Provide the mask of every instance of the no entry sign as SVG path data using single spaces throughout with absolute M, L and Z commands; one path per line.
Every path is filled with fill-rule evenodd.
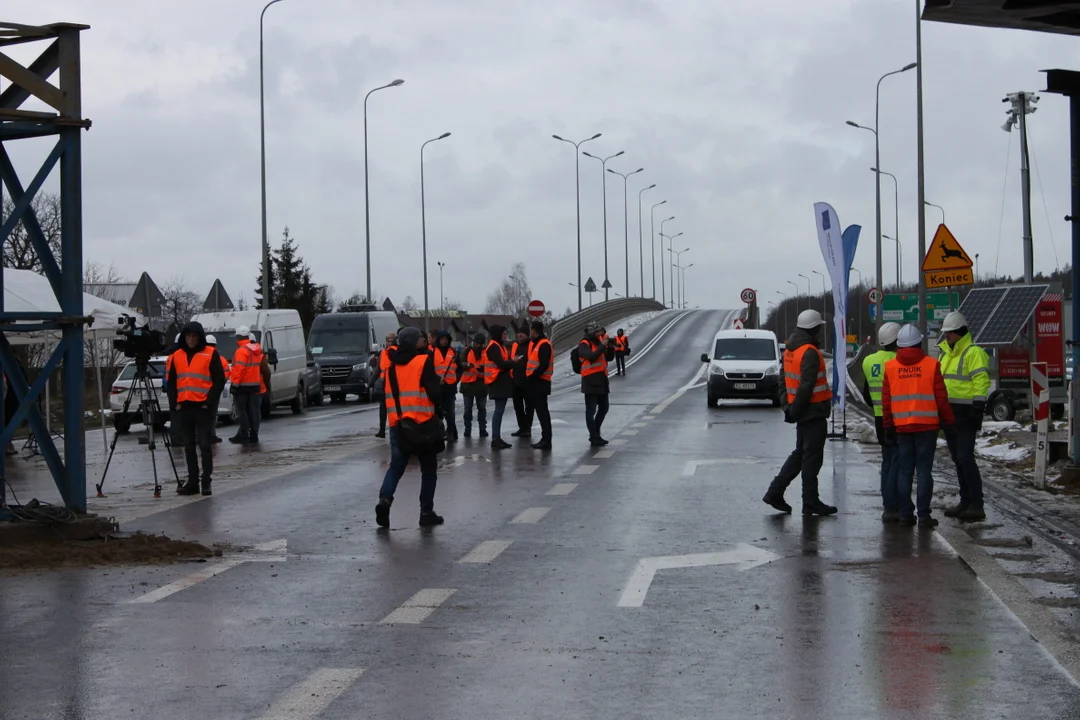
M 529 303 L 527 311 L 530 316 L 535 317 L 540 317 L 544 314 L 546 309 L 544 303 L 538 300 L 533 300 Z

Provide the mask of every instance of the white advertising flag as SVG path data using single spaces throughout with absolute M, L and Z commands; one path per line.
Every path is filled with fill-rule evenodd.
M 841 226 L 835 211 L 829 203 L 819 202 L 814 205 L 819 243 L 832 284 L 834 304 L 834 322 L 835 340 L 833 349 L 833 385 L 834 401 L 843 412 L 846 404 L 847 350 L 845 325 L 847 292 L 847 267 Z

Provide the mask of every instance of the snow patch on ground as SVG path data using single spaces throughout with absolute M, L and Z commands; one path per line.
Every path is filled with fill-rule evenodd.
M 1032 453 L 1032 449 L 1024 446 L 1018 446 L 1014 443 L 1009 441 L 995 444 L 993 437 L 980 437 L 976 442 L 976 454 L 985 457 L 1005 462 L 1017 462 L 1028 458 Z
M 849 422 L 848 429 L 848 435 L 853 441 L 864 444 L 876 444 L 878 443 L 875 425 L 871 422 L 858 417 L 853 422 Z

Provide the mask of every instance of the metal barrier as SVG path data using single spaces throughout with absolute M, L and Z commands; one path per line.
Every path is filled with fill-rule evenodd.
M 665 306 L 657 301 L 645 298 L 623 298 L 600 303 L 556 321 L 552 329 L 550 338 L 556 353 L 572 348 L 581 337 L 585 326 L 591 322 L 597 322 L 601 324 L 608 324 L 637 313 L 666 310 Z

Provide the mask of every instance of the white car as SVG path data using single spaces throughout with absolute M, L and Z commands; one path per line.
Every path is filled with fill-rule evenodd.
M 135 380 L 136 366 L 134 362 L 129 362 L 111 386 L 109 399 L 113 424 L 117 431 L 122 434 L 128 432 L 132 423 L 142 422 L 142 402 L 145 388 L 135 391 L 126 412 L 123 406 L 128 397 Z M 155 425 L 158 430 L 162 430 L 169 417 L 168 398 L 163 389 L 166 357 L 151 358 L 149 369 L 149 384 L 161 408 L 162 413 Z M 218 411 L 219 420 L 231 421 L 236 419 L 230 391 L 231 384 L 227 381 L 219 402 Z

